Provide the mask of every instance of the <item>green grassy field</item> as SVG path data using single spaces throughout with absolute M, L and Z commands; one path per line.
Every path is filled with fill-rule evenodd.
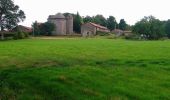
M 124 40 L 102 39 L 88 39 L 74 38 L 72 39 L 53 39 L 49 40 L 37 39 L 33 39 L 10 41 L 1 41 L 0 44 L 0 100 L 70 100 L 170 100 L 170 40 L 162 41 L 130 41 Z

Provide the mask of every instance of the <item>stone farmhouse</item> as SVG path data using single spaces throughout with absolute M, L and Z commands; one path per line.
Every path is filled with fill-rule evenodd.
M 81 33 L 83 37 L 88 37 L 95 36 L 97 32 L 97 31 L 104 32 L 110 32 L 109 29 L 106 28 L 106 27 L 90 22 L 86 23 L 81 26 Z
M 71 35 L 73 32 L 73 16 L 70 14 L 65 17 L 62 13 L 59 13 L 55 15 L 50 15 L 48 18 L 48 22 L 53 23 L 55 25 L 55 29 L 52 33 L 52 35 Z

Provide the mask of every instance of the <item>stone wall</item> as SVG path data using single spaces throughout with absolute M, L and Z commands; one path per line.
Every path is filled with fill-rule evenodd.
M 88 23 L 87 24 L 83 24 L 81 27 L 81 33 L 83 37 L 91 37 L 95 35 L 96 35 L 96 27 Z
M 73 19 L 72 15 L 68 15 L 66 18 L 66 33 L 69 34 L 73 34 Z
M 55 23 L 56 25 L 56 34 L 65 35 L 66 35 L 66 20 L 64 19 L 56 19 Z

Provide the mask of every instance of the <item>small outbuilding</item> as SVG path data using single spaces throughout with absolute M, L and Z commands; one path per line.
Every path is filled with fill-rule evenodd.
M 97 31 L 104 32 L 110 32 L 108 28 L 107 30 L 107 27 L 102 26 L 91 22 L 90 22 L 83 24 L 81 27 L 81 33 L 83 37 L 88 37 L 95 36 L 97 32 Z
M 115 29 L 112 31 L 116 36 L 120 36 L 124 35 L 124 31 L 119 29 Z
M 116 29 L 110 32 L 114 33 L 116 36 L 127 36 L 132 34 L 132 32 L 130 31 L 125 31 L 118 29 Z

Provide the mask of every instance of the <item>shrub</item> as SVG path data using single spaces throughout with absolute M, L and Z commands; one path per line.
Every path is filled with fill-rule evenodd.
M 133 34 L 129 35 L 127 35 L 126 34 L 125 39 L 135 40 L 137 40 L 141 39 L 139 35 Z
M 29 33 L 25 32 L 24 33 L 25 38 L 28 38 L 29 37 Z
M 24 39 L 25 38 L 25 34 L 22 32 L 18 32 L 14 33 L 14 36 L 13 37 L 15 40 L 20 39 Z
M 13 39 L 17 40 L 18 38 L 18 32 L 16 32 L 15 34 L 14 32 Z
M 106 32 L 97 31 L 96 34 L 100 36 L 108 36 L 109 34 L 110 33 Z
M 109 34 L 111 35 L 107 36 L 107 39 L 116 39 L 119 38 L 114 35 L 116 34 Z

